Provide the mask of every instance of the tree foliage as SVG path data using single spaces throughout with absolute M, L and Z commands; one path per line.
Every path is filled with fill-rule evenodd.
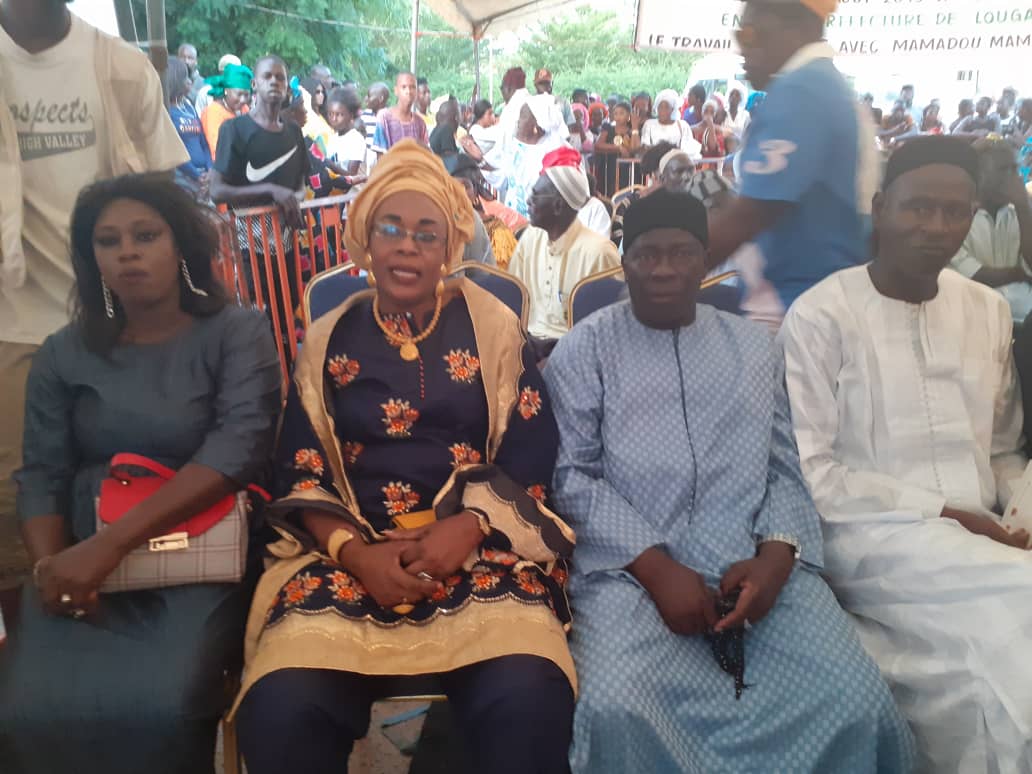
M 598 11 L 588 7 L 581 7 L 573 14 L 547 22 L 520 45 L 515 56 L 511 58 L 511 65 L 523 66 L 530 78 L 538 67 L 547 67 L 554 75 L 556 91 L 568 95 L 574 88 L 583 88 L 601 93 L 604 97 L 614 92 L 629 97 L 636 92 L 645 91 L 653 95 L 665 87 L 682 91 L 692 65 L 698 58 L 697 54 L 655 51 L 634 51 L 632 47 L 633 25 L 620 20 L 615 13 Z
M 315 63 L 327 64 L 338 79 L 351 78 L 365 85 L 377 80 L 391 80 L 396 73 L 409 67 L 410 0 L 166 0 L 168 39 L 173 52 L 180 43 L 189 42 L 197 46 L 202 73 L 212 74 L 221 55 L 232 52 L 251 64 L 260 56 L 272 52 L 284 58 L 294 73 L 305 73 Z M 535 68 L 547 67 L 554 73 L 557 93 L 567 94 L 578 86 L 607 95 L 612 92 L 628 95 L 642 90 L 654 93 L 663 87 L 682 88 L 695 55 L 653 51 L 636 52 L 631 48 L 632 26 L 611 13 L 583 7 L 571 15 L 553 19 L 541 25 L 521 42 L 515 53 L 494 52 L 496 101 L 502 73 L 510 66 L 523 66 L 531 79 Z M 428 77 L 435 95 L 451 93 L 466 101 L 472 95 L 476 75 L 471 38 L 422 35 L 419 41 L 419 74 Z M 488 97 L 489 40 L 481 41 L 482 94 Z M 444 31 L 447 26 L 429 10 L 421 11 L 420 29 Z M 386 28 L 390 31 L 334 26 L 318 20 L 330 20 Z M 132 0 L 140 26 L 144 22 L 144 0 Z M 293 16 L 270 14 L 254 6 L 287 12 Z
M 201 71 L 206 74 L 215 73 L 218 59 L 225 53 L 234 53 L 249 65 L 265 53 L 276 53 L 284 59 L 293 72 L 306 72 L 313 64 L 322 63 L 330 67 L 338 79 L 350 78 L 366 83 L 381 79 L 390 74 L 391 64 L 381 32 L 330 25 L 317 20 L 329 20 L 402 29 L 407 26 L 410 6 L 390 0 L 255 0 L 165 0 L 169 44 L 173 52 L 180 43 L 189 42 L 197 46 Z M 294 16 L 282 16 L 255 9 L 255 5 L 287 12 Z

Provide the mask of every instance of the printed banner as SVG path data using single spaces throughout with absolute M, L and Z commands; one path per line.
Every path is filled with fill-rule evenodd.
M 1018 55 L 1032 51 L 1032 5 L 1024 6 L 1004 0 L 840 0 L 838 10 L 828 19 L 826 37 L 840 54 L 889 56 L 986 53 Z M 684 0 L 676 4 L 666 0 L 638 0 L 635 47 L 685 51 L 737 53 L 732 33 L 738 26 L 744 7 L 738 0 Z

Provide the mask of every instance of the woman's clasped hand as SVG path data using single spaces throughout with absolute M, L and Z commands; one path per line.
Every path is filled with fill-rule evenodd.
M 484 537 L 477 515 L 469 510 L 423 527 L 409 529 L 399 528 L 386 532 L 388 542 L 368 544 L 355 540 L 345 546 L 339 554 L 340 565 L 354 573 L 381 607 L 391 608 L 399 604 L 410 604 L 432 596 L 443 589 L 442 581 L 457 572 L 481 543 Z

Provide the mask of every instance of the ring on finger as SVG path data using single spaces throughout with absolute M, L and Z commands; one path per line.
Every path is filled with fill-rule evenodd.
M 416 577 L 420 579 L 425 581 L 432 582 L 434 579 L 432 575 L 425 571 L 418 572 Z
M 67 593 L 62 593 L 59 600 L 62 605 L 69 605 L 72 603 L 72 599 L 71 595 Z

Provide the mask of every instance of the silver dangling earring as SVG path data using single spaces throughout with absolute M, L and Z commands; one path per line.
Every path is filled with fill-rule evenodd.
M 115 315 L 115 311 L 113 305 L 112 293 L 102 278 L 101 280 L 102 286 L 102 292 L 104 303 L 106 316 L 110 319 L 113 319 Z
M 184 258 L 181 261 L 181 271 L 187 285 L 191 292 L 198 296 L 208 297 L 208 293 L 205 291 L 194 286 L 188 267 Z

